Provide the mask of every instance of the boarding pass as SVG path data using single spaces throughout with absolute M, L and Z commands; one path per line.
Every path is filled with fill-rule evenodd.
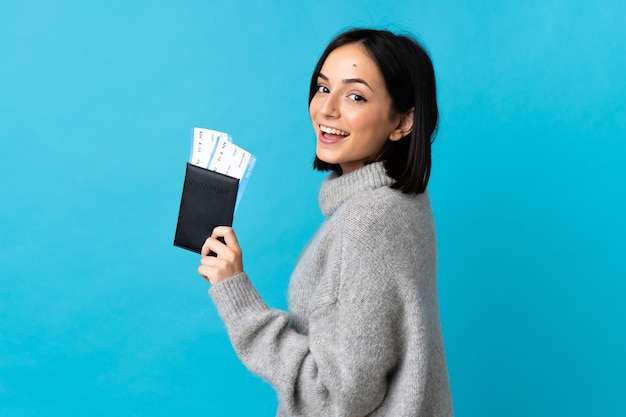
M 193 131 L 191 155 L 190 156 L 190 163 L 197 166 L 224 174 L 239 179 L 238 193 L 236 198 L 235 209 L 238 205 L 242 196 L 252 171 L 256 162 L 256 157 L 249 152 L 239 147 L 233 143 L 232 138 L 229 134 L 204 128 L 194 128 Z

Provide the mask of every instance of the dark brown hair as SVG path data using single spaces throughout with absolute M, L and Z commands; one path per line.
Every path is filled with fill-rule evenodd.
M 399 115 L 414 109 L 413 130 L 397 142 L 388 140 L 378 161 L 383 161 L 388 175 L 396 181 L 390 186 L 405 193 L 419 194 L 425 191 L 430 177 L 431 167 L 431 146 L 436 130 L 438 119 L 438 110 L 434 69 L 430 58 L 422 46 L 412 37 L 404 35 L 397 35 L 389 31 L 369 29 L 352 29 L 341 34 L 332 40 L 322 54 L 312 74 L 309 95 L 309 105 L 318 88 L 318 77 L 322 67 L 329 54 L 336 49 L 347 44 L 356 43 L 363 45 L 382 73 L 387 89 L 392 99 L 393 110 Z M 341 173 L 341 167 L 337 164 L 332 164 L 322 161 L 316 155 L 313 167 L 324 172 L 330 170 Z

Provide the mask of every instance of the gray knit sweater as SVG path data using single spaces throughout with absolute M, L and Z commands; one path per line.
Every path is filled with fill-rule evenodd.
M 319 197 L 321 208 L 327 219 L 303 251 L 291 278 L 289 289 L 289 312 L 270 309 L 262 300 L 244 272 L 210 288 L 210 294 L 225 324 L 236 352 L 247 367 L 273 385 L 279 396 L 278 416 L 347 416 L 429 417 L 452 416 L 452 405 L 439 316 L 436 283 L 436 250 L 434 224 L 427 194 L 408 195 L 387 187 L 394 181 L 387 176 L 381 163 L 375 163 L 342 176 L 331 175 L 322 185 Z

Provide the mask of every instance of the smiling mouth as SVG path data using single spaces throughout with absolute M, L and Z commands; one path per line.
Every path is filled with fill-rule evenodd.
M 322 125 L 320 125 L 319 128 L 322 134 L 324 135 L 328 135 L 340 137 L 344 137 L 349 136 L 349 132 Z

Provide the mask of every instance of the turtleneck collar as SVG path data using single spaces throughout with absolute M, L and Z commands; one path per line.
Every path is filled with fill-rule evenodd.
M 387 176 L 383 162 L 375 162 L 344 175 L 339 175 L 333 172 L 322 183 L 319 195 L 319 201 L 322 213 L 326 216 L 333 214 L 336 209 L 347 200 L 356 194 L 362 191 L 373 190 L 385 186 L 391 185 L 395 180 Z

